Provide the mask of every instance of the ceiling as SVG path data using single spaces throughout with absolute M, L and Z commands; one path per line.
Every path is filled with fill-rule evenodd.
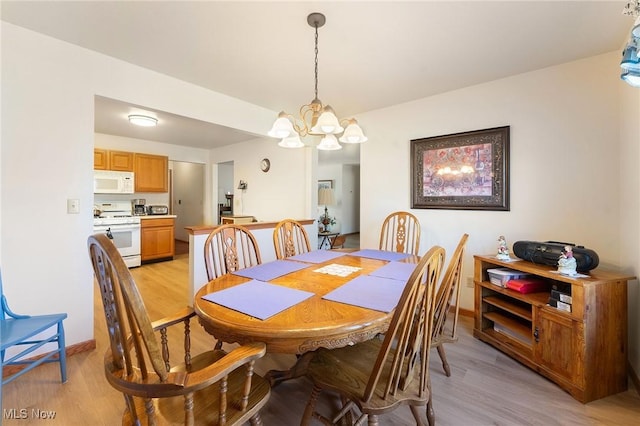
M 333 106 L 339 117 L 346 117 L 562 63 L 621 49 L 634 19 L 621 13 L 627 1 L 419 1 L 401 2 L 365 1 L 280 2 L 266 1 L 175 1 L 171 2 L 139 1 L 3 1 L 1 5 L 2 20 L 273 110 L 295 113 L 314 97 L 314 31 L 305 20 L 310 12 L 324 12 L 328 21 L 319 31 L 319 99 Z M 155 110 L 152 105 L 138 106 L 97 96 L 95 128 L 97 132 L 203 148 L 211 148 L 257 137 L 243 132 Z M 129 125 L 123 118 L 132 111 L 154 113 L 162 124 L 150 131 Z

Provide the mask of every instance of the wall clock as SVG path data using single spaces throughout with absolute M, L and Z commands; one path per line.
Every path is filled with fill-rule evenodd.
M 260 169 L 265 173 L 269 171 L 270 167 L 270 160 L 267 158 L 265 158 L 261 160 L 260 165 Z

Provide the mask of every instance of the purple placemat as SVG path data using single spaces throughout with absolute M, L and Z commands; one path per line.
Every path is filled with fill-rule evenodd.
M 322 263 L 345 255 L 347 253 L 343 252 L 325 250 L 314 250 L 309 252 L 287 258 L 290 260 L 293 260 L 310 263 Z
M 251 316 L 264 320 L 280 312 L 305 300 L 310 297 L 314 296 L 314 293 L 293 289 L 256 280 L 255 280 L 202 296 L 203 299 L 226 307 Z
M 365 249 L 354 252 L 348 253 L 349 255 L 374 259 L 390 261 L 395 261 L 403 259 L 412 255 L 405 253 L 401 253 L 389 251 L 368 249 Z
M 232 272 L 232 274 L 262 281 L 268 281 L 298 270 L 306 268 L 308 266 L 301 263 L 284 260 L 277 260 Z
M 365 275 L 357 277 L 338 288 L 323 296 L 323 299 L 334 301 L 385 312 L 389 312 L 395 308 L 405 286 L 405 282 L 394 279 Z
M 394 279 L 406 282 L 416 267 L 416 264 L 412 263 L 394 262 L 390 262 L 385 265 L 370 273 L 370 275 L 375 276 L 386 278 Z

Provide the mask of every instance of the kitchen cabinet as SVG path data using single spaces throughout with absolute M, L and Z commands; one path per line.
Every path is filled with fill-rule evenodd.
M 506 262 L 498 260 L 492 256 L 476 256 L 474 258 L 475 307 L 474 336 L 496 348 L 553 381 L 579 401 L 584 403 L 627 390 L 627 282 L 636 278 L 605 271 L 592 270 L 586 277 L 571 277 L 558 274 L 554 267 L 536 264 L 520 260 Z M 549 288 L 562 288 L 568 298 L 563 310 L 549 305 L 550 290 L 525 294 L 491 283 L 487 269 L 503 267 L 529 274 L 548 283 Z
M 108 170 L 109 163 L 108 160 L 108 150 L 104 149 L 94 148 L 94 170 Z
M 134 155 L 132 152 L 116 151 L 109 151 L 109 170 L 120 171 L 134 171 Z
M 134 171 L 134 153 L 132 152 L 107 150 L 108 149 L 94 148 L 94 170 Z
M 168 157 L 164 156 L 147 154 L 135 153 L 134 158 L 135 188 L 135 192 L 168 192 Z
M 175 248 L 175 239 L 174 232 L 175 218 L 156 218 L 150 217 L 141 219 L 141 261 L 143 262 L 162 260 L 169 260 L 173 259 Z

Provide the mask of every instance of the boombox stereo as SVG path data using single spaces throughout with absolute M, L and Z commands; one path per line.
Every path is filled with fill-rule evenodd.
M 577 266 L 576 270 L 579 272 L 586 272 L 597 267 L 599 262 L 599 257 L 593 250 L 587 249 L 583 246 L 579 246 L 572 243 L 568 243 L 555 241 L 540 242 L 528 241 L 516 241 L 513 246 L 513 251 L 516 256 L 524 260 L 534 263 L 552 266 L 557 266 L 559 258 L 563 254 L 565 246 L 571 246 L 573 255 L 576 260 Z

